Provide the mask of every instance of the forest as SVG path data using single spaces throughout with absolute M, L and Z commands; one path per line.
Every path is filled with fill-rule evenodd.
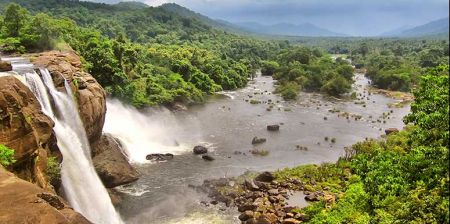
M 224 90 L 234 90 L 245 87 L 259 71 L 264 76 L 272 76 L 276 81 L 274 93 L 279 94 L 287 101 L 300 99 L 302 92 L 316 92 L 339 98 L 351 95 L 355 71 L 364 73 L 376 88 L 412 93 L 414 97 L 410 114 L 404 117 L 405 129 L 377 140 L 368 139 L 345 149 L 345 155 L 336 163 L 327 163 L 320 165 L 309 165 L 276 171 L 276 178 L 280 181 L 294 178 L 306 183 L 311 191 L 323 191 L 337 196 L 336 203 L 328 204 L 324 199 L 296 212 L 307 215 L 306 222 L 315 223 L 448 223 L 449 217 L 449 92 L 449 40 L 442 38 L 323 38 L 298 40 L 249 36 L 226 31 L 207 23 L 196 17 L 179 15 L 162 7 L 144 7 L 135 3 L 111 5 L 77 1 L 61 0 L 10 1 L 0 0 L 0 49 L 3 53 L 15 55 L 53 50 L 73 50 L 81 56 L 84 70 L 90 73 L 104 88 L 109 96 L 119 99 L 139 109 L 176 103 L 193 104 L 205 102 L 208 96 Z M 14 151 L 0 144 L 0 163 L 6 166 L 14 163 Z

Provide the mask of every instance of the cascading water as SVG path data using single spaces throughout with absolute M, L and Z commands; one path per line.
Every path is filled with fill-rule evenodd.
M 177 154 L 185 152 L 192 147 L 182 144 L 187 142 L 180 133 L 182 129 L 179 125 L 173 114 L 167 110 L 161 110 L 156 113 L 143 113 L 131 107 L 127 106 L 116 100 L 107 100 L 107 106 L 108 110 L 106 116 L 104 128 L 104 132 L 111 134 L 119 139 L 123 145 L 129 160 L 134 163 L 147 163 L 146 155 L 154 153 L 168 153 Z M 192 130 L 199 130 L 194 122 L 189 124 Z M 181 146 L 178 142 L 182 142 Z
M 25 74 L 27 83 L 30 88 L 38 99 L 45 113 L 54 120 L 55 124 L 54 130 L 58 141 L 58 145 L 63 157 L 61 172 L 62 182 L 66 197 L 72 207 L 94 223 L 102 223 L 109 224 L 122 223 L 121 218 L 114 208 L 106 190 L 98 176 L 93 166 L 90 153 L 90 149 L 86 134 L 77 110 L 72 91 L 66 80 L 65 87 L 66 93 L 60 92 L 55 88 L 53 81 L 49 73 L 46 69 L 41 69 L 42 80 L 36 72 L 29 72 Z M 50 95 L 54 101 L 55 113 L 52 108 L 51 104 Z

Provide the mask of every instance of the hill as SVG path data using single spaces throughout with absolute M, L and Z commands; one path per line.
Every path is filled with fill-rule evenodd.
M 296 36 L 318 36 L 322 37 L 327 36 L 347 36 L 344 34 L 337 33 L 326 29 L 322 28 L 310 23 L 306 23 L 297 25 L 288 23 L 280 23 L 272 25 L 265 25 L 253 22 L 249 23 L 242 23 L 236 24 L 249 32 L 253 32 L 261 34 L 273 35 Z
M 410 29 L 405 30 L 398 35 L 398 36 L 403 37 L 415 37 L 428 36 L 432 36 L 446 34 L 448 35 L 449 31 L 449 18 L 447 17 L 448 18 L 443 18 L 438 20 L 432 21 L 423 25 L 417 26 Z

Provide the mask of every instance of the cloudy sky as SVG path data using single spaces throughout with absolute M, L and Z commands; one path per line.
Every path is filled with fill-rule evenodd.
M 448 17 L 449 13 L 449 0 L 138 0 L 152 6 L 156 6 L 165 3 L 174 2 L 215 19 L 221 19 L 233 22 L 258 22 L 264 24 L 282 23 L 283 22 L 296 24 L 307 23 L 311 23 L 335 32 L 358 36 L 376 35 L 388 31 L 404 26 L 411 26 L 420 25 L 433 20 Z M 116 2 L 119 0 L 95 0 L 106 2 Z

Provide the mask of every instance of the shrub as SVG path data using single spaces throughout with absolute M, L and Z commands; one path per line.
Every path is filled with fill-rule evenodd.
M 14 160 L 14 155 L 15 151 L 12 149 L 11 149 L 4 145 L 0 144 L 0 164 L 4 166 L 9 166 L 16 162 L 15 158 Z
M 46 171 L 49 182 L 54 186 L 58 185 L 60 181 L 60 174 L 61 170 L 60 165 L 56 157 L 48 157 L 47 160 L 47 167 Z

